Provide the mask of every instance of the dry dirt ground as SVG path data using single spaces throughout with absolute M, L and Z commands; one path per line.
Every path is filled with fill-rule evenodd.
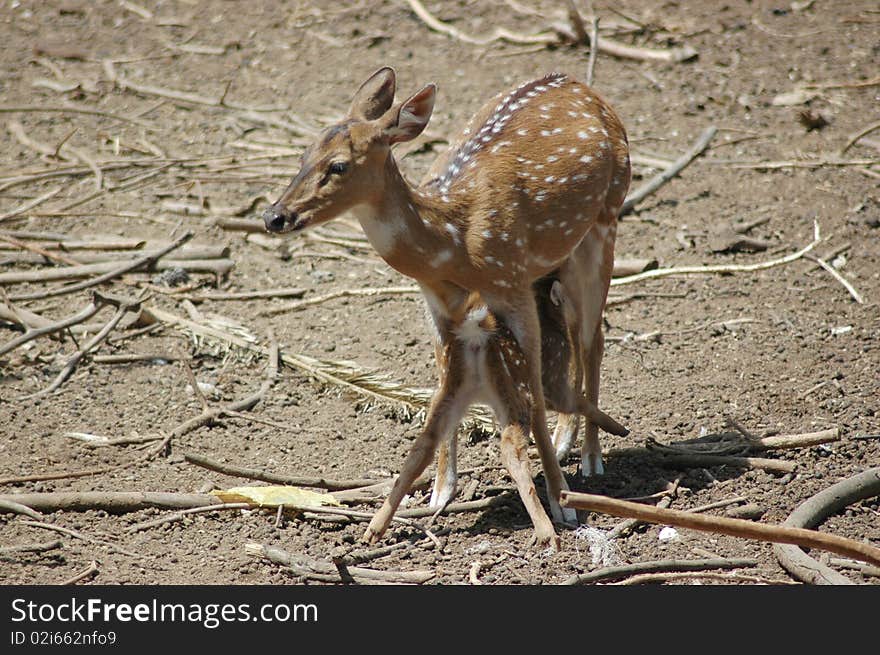
M 685 509 L 740 496 L 761 509 L 763 523 L 781 523 L 799 503 L 829 485 L 880 463 L 879 418 L 878 369 L 880 362 L 880 204 L 877 132 L 839 154 L 851 136 L 879 118 L 880 14 L 871 2 L 636 2 L 592 3 L 619 41 L 657 49 L 691 45 L 699 57 L 684 63 L 643 62 L 599 55 L 595 84 L 624 118 L 636 159 L 634 187 L 684 151 L 711 124 L 720 130 L 705 155 L 621 221 L 617 255 L 656 259 L 661 266 L 747 264 L 783 257 L 810 243 L 817 220 L 824 241 L 816 247 L 865 299 L 860 305 L 833 276 L 806 259 L 761 271 L 650 280 L 612 289 L 612 294 L 644 294 L 608 308 L 601 405 L 632 430 L 628 438 L 603 437 L 607 475 L 581 481 L 574 456 L 563 465 L 572 488 L 624 498 L 648 496 L 680 483 L 671 507 Z M 228 244 L 235 267 L 218 285 L 228 292 L 298 286 L 309 299 L 335 290 L 411 285 L 366 247 L 223 230 L 216 219 L 244 207 L 240 217 L 254 222 L 295 172 L 309 132 L 341 116 L 361 79 L 383 64 L 397 68 L 400 94 L 435 81 L 440 90 L 426 145 L 406 154 L 400 166 L 417 180 L 471 114 L 496 92 L 555 69 L 585 75 L 587 46 L 472 45 L 430 30 L 401 0 L 344 3 L 296 2 L 4 0 L 2 5 L 0 229 L 166 241 L 190 229 L 197 244 Z M 252 417 L 224 419 L 171 440 L 169 453 L 126 467 L 146 452 L 143 443 L 95 448 L 66 435 L 75 431 L 114 438 L 163 435 L 202 410 L 187 388 L 186 362 L 216 407 L 258 389 L 266 362 L 170 326 L 135 337 L 124 323 L 94 354 L 141 354 L 178 359 L 110 365 L 85 359 L 55 395 L 21 400 L 48 386 L 77 348 L 75 341 L 42 338 L 3 356 L 0 366 L 0 478 L 117 467 L 99 475 L 4 484 L 2 493 L 65 491 L 196 491 L 251 483 L 195 466 L 184 459 L 186 453 L 278 474 L 348 478 L 393 476 L 422 424 L 395 405 L 372 402 L 287 365 Z M 0 516 L 0 546 L 60 540 L 64 547 L 44 554 L 3 556 L 2 583 L 60 583 L 97 561 L 93 582 L 128 584 L 288 584 L 298 581 L 289 571 L 246 554 L 245 543 L 258 542 L 326 561 L 337 548 L 359 551 L 363 522 L 334 522 L 262 511 L 211 513 L 129 534 L 128 526 L 166 514 L 165 509 L 116 514 L 99 511 L 46 513 L 44 520 L 100 542 L 39 529 L 12 513 Z M 758 565 L 725 582 L 791 581 L 768 544 L 687 530 L 661 541 L 660 526 L 644 526 L 612 543 L 603 561 L 594 561 L 585 530 L 560 529 L 562 550 L 555 554 L 530 546 L 530 522 L 500 465 L 497 436 L 460 433 L 461 490 L 470 487 L 474 500 L 500 494 L 510 501 L 485 510 L 437 518 L 443 549 L 419 543 L 369 563 L 374 569 L 431 571 L 436 584 L 467 583 L 475 561 L 485 584 L 550 584 L 606 564 L 718 556 L 755 558 Z M 260 314 L 291 299 L 199 301 L 192 306 L 202 321 L 220 317 L 265 345 L 273 334 L 284 352 L 351 362 L 413 388 L 435 384 L 432 345 L 418 295 L 334 299 L 293 313 Z M 645 442 L 675 442 L 725 430 L 728 416 L 758 435 L 840 428 L 837 443 L 766 455 L 798 464 L 793 475 L 722 466 L 662 467 Z M 482 35 L 500 26 L 528 35 L 561 18 L 563 2 L 495 0 L 432 2 L 427 9 L 464 33 Z M 862 501 L 825 521 L 820 529 L 880 546 L 878 498 Z M 712 252 L 719 233 L 735 224 L 759 221 L 749 234 L 770 244 L 765 252 Z M 87 305 L 87 291 L 15 304 L 57 320 Z M 159 286 L 147 304 L 188 317 L 184 295 Z M 154 275 L 138 272 L 104 287 L 132 298 Z M 7 243 L 0 274 L 50 267 L 5 260 L 16 249 Z M 418 528 L 402 526 L 387 534 L 384 544 L 422 537 Z M 57 283 L 5 285 L 10 297 L 55 287 Z M 801 109 L 823 116 L 828 125 L 810 130 L 797 117 Z M 606 531 L 621 519 L 589 513 L 584 523 Z M 57 194 L 11 219 L 5 215 L 57 189 Z M 20 335 L 12 322 L 0 322 L 0 343 Z M 194 274 L 202 293 L 214 292 L 212 275 Z M 780 106 L 773 99 L 806 88 L 809 93 Z M 356 228 L 343 220 L 327 230 L 351 236 Z M 856 581 L 877 584 L 880 579 L 841 568 Z M 49 110 L 58 107 L 94 108 L 99 114 Z M 105 308 L 93 321 L 104 324 L 113 313 Z M 100 194 L 93 165 L 104 172 Z

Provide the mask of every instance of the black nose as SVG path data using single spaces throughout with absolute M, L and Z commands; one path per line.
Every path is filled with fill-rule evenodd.
M 271 232 L 280 232 L 284 228 L 286 221 L 284 216 L 277 206 L 273 205 L 266 209 L 262 215 L 266 229 Z

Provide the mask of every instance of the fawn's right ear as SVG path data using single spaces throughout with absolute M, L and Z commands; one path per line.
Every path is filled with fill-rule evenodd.
M 356 93 L 350 106 L 348 113 L 350 117 L 363 120 L 375 120 L 384 114 L 393 104 L 396 86 L 396 73 L 391 67 L 383 67 L 371 75 L 361 86 Z
M 550 291 L 550 298 L 554 305 L 561 306 L 565 301 L 565 293 L 563 285 L 560 281 L 557 280 L 553 282 Z
M 432 114 L 436 95 L 436 85 L 429 84 L 402 103 L 399 107 L 388 112 L 383 120 L 384 126 L 384 133 L 388 136 L 390 144 L 412 140 L 420 134 L 426 127 Z

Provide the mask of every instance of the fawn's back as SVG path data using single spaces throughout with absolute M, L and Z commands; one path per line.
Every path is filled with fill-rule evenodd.
M 554 73 L 499 95 L 480 109 L 450 148 L 435 161 L 418 190 L 450 204 L 460 204 L 465 243 L 473 255 L 511 249 L 522 256 L 513 258 L 513 272 L 535 278 L 534 268 L 544 271 L 564 258 L 579 239 L 594 225 L 613 222 L 631 181 L 627 136 L 620 120 L 608 104 L 589 87 L 564 74 Z M 504 264 L 501 257 L 485 254 L 485 265 Z

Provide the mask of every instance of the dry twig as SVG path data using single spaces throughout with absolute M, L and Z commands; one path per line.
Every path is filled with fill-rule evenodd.
M 125 263 L 99 276 L 74 284 L 51 290 L 16 295 L 11 297 L 12 300 L 36 300 L 71 293 L 102 284 L 130 272 L 150 265 L 160 258 L 184 244 L 192 238 L 193 232 L 186 232 L 169 245 L 154 252 L 140 257 L 133 261 Z
M 717 131 L 716 126 L 710 126 L 702 133 L 691 148 L 675 161 L 666 169 L 629 194 L 620 209 L 619 216 L 623 216 L 627 214 L 640 202 L 663 186 L 677 175 L 707 149 Z
M 301 578 L 325 582 L 345 583 L 350 582 L 366 584 L 373 583 L 398 584 L 421 584 L 433 578 L 435 574 L 431 571 L 382 571 L 353 566 L 343 566 L 341 571 L 334 563 L 316 559 L 303 555 L 295 555 L 276 547 L 248 542 L 244 548 L 248 554 L 289 568 L 293 574 Z
M 359 479 L 337 480 L 320 477 L 290 476 L 261 470 L 248 468 L 222 463 L 194 453 L 188 453 L 184 455 L 186 461 L 204 468 L 231 476 L 263 481 L 277 484 L 312 487 L 326 489 L 331 491 L 360 488 L 376 484 L 382 481 L 371 479 Z
M 880 549 L 869 545 L 841 537 L 804 529 L 784 526 L 773 526 L 746 520 L 696 514 L 690 512 L 652 507 L 596 495 L 562 491 L 559 504 L 565 507 L 601 512 L 617 516 L 636 518 L 653 523 L 657 523 L 776 543 L 792 544 L 824 550 L 874 564 L 880 564 Z M 874 482 L 880 489 L 880 469 L 873 469 Z
M 572 576 L 560 584 L 571 585 L 610 581 L 645 573 L 699 571 L 715 569 L 731 569 L 757 567 L 757 560 L 744 558 L 738 559 L 717 558 L 719 559 L 686 560 L 662 560 L 636 563 L 599 569 L 598 570 Z

